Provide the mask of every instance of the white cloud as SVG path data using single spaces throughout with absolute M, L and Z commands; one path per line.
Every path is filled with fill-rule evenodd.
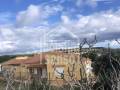
M 62 11 L 62 7 L 59 5 L 53 6 L 45 5 L 47 6 L 37 5 L 30 5 L 27 9 L 27 10 L 19 12 L 17 16 L 16 17 L 17 21 L 17 25 L 20 26 L 34 25 L 38 23 L 42 23 L 47 21 L 44 20 L 50 17 L 50 16 L 55 14 L 60 11 Z
M 68 24 L 70 21 L 68 17 L 69 16 L 62 15 L 61 18 L 64 24 Z
M 4 52 L 8 52 L 13 51 L 16 49 L 15 42 L 16 44 L 15 39 L 16 38 L 17 38 L 15 35 L 15 34 L 11 29 L 7 28 L 0 28 L 0 54 Z
M 75 2 L 78 7 L 80 7 L 86 5 L 92 7 L 96 7 L 98 5 L 98 1 L 96 0 L 76 0 L 76 2 Z
M 0 53 L 6 52 L 10 52 L 15 50 L 16 49 L 15 45 L 12 45 L 14 44 L 10 41 L 2 41 L 0 44 Z
M 116 43 L 118 42 L 114 40 L 105 40 L 105 41 L 97 43 L 95 46 L 102 47 L 100 46 L 104 47 L 109 48 L 107 47 L 116 48 L 120 48 L 120 44 Z
M 37 50 L 39 50 L 47 46 L 44 46 L 46 41 L 45 42 L 46 38 L 45 40 L 44 35 L 48 29 L 47 27 L 43 27 L 31 28 L 32 27 L 28 28 L 30 27 L 18 28 L 7 28 L 5 27 L 3 28 L 4 27 L 0 28 L 0 54 L 10 54 L 8 53 L 12 54 L 26 52 L 31 52 Z
M 23 24 L 24 25 L 33 23 L 40 18 L 40 14 L 41 10 L 40 12 L 39 7 L 32 5 L 30 5 L 27 10 L 28 11 L 23 11 L 19 12 L 18 17 L 17 15 L 17 20 L 19 24 Z
M 120 12 L 119 10 L 115 12 L 113 11 L 109 11 L 105 12 L 95 13 L 91 15 L 87 16 L 82 16 L 81 14 L 80 18 L 79 16 L 77 20 L 74 20 L 69 18 L 69 22 L 68 24 L 63 24 L 63 27 L 67 28 L 67 30 L 69 30 L 79 37 L 80 38 L 84 37 L 88 37 L 88 38 L 94 35 L 98 35 L 96 36 L 101 40 L 109 39 L 109 40 L 117 38 L 119 38 L 120 32 L 119 25 L 120 27 L 120 19 L 119 14 L 120 16 Z M 62 22 L 64 23 L 64 21 Z
M 88 6 L 93 8 L 97 7 L 99 2 L 105 3 L 108 4 L 113 2 L 115 0 L 72 0 L 75 2 L 76 6 L 80 7 L 84 6 Z
M 54 27 L 49 26 L 51 25 L 51 24 L 46 27 L 47 26 L 43 26 L 39 25 L 36 27 L 30 27 L 28 24 L 35 22 L 36 22 L 35 19 L 40 19 L 37 21 L 41 21 L 41 19 L 44 19 L 54 14 L 54 11 L 57 11 L 56 12 L 60 10 L 58 7 L 50 8 L 49 9 L 49 6 L 44 7 L 44 10 L 46 11 L 41 11 L 40 13 L 40 6 L 29 6 L 29 8 L 25 11 L 22 12 L 22 16 L 19 12 L 18 17 L 20 14 L 20 20 L 17 19 L 20 24 L 27 27 L 19 27 L 17 28 L 13 26 L 9 27 L 10 26 L 0 26 L 0 54 L 7 54 L 27 52 L 38 51 L 45 50 L 47 49 L 48 50 L 52 48 L 57 48 L 70 46 L 74 47 L 71 45 L 77 45 L 77 39 L 87 38 L 89 39 L 93 38 L 94 35 L 96 35 L 99 42 L 104 42 L 98 45 L 105 46 L 106 46 L 108 42 L 108 40 L 111 40 L 112 41 L 111 46 L 115 47 L 118 46 L 115 41 L 113 40 L 117 38 L 120 39 L 120 27 L 119 29 L 120 23 L 120 10 L 116 11 L 111 11 L 113 10 L 102 12 L 96 13 L 86 16 L 78 15 L 77 19 L 72 19 L 66 15 L 62 15 L 61 18 L 61 22 L 59 22 L 56 26 L 56 23 Z M 52 40 L 56 42 L 58 43 L 51 43 Z M 35 12 L 33 15 L 32 12 Z M 72 40 L 71 41 L 71 42 L 68 41 Z

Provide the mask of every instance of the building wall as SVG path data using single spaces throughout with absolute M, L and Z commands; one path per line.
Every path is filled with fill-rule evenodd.
M 14 65 L 4 65 L 3 64 L 2 69 L 12 72 L 14 72 L 14 78 L 18 80 L 23 80 L 28 79 L 29 73 L 28 72 L 28 68 L 27 70 L 26 66 Z
M 73 54 L 51 54 L 47 55 L 47 68 L 48 76 L 48 80 L 54 81 L 57 82 L 55 81 L 59 81 L 61 82 L 62 80 L 60 75 L 62 75 L 58 73 L 59 75 L 56 74 L 56 70 L 54 69 L 58 68 L 60 73 L 61 71 L 62 73 L 62 69 L 64 69 L 64 79 L 67 81 L 72 81 L 72 79 L 78 80 L 82 80 L 80 79 L 85 77 L 85 74 L 82 72 L 84 72 L 81 62 L 80 64 L 80 60 L 79 55 Z M 85 58 L 84 58 L 85 60 L 87 59 Z M 84 65 L 85 65 L 85 64 L 83 61 Z

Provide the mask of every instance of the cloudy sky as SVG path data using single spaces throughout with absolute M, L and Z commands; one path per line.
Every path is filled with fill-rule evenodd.
M 7 54 L 26 53 L 35 52 L 57 48 L 73 47 L 78 45 L 78 41 L 80 42 L 83 38 L 87 38 L 91 40 L 96 34 L 98 42 L 95 46 L 100 46 L 107 47 L 107 46 L 109 42 L 111 47 L 116 48 L 120 47 L 114 40 L 116 39 L 120 40 L 120 1 L 118 0 L 0 0 L 0 55 Z

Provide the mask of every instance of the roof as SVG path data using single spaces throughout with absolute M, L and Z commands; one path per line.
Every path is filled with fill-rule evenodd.
M 24 63 L 24 61 L 28 60 L 30 58 L 28 57 L 18 57 L 14 58 L 10 60 L 3 63 L 1 64 L 4 65 L 18 65 Z
M 27 60 L 23 63 L 26 64 L 45 64 L 46 61 L 45 54 L 44 54 L 40 53 L 42 54 L 37 54 L 30 58 L 28 59 L 30 60 Z
M 27 64 L 37 64 L 42 63 L 46 61 L 45 56 L 46 55 L 38 54 L 36 55 L 35 55 L 31 57 L 25 58 L 19 57 L 15 58 L 3 63 L 2 65 L 14 65 Z
M 69 60 L 69 57 L 73 57 L 75 61 L 76 60 L 79 60 L 80 59 L 80 55 L 78 54 L 69 53 L 57 52 L 45 52 L 43 53 L 35 54 L 34 56 L 30 57 L 18 57 L 10 60 L 2 64 L 3 65 L 18 65 L 22 64 L 35 65 L 41 65 L 39 64 L 44 65 L 45 65 L 47 61 L 46 57 L 47 59 L 47 55 L 51 55 L 50 56 L 52 55 L 59 56 L 63 58 L 68 58 Z M 88 59 L 84 59 L 82 61 L 84 62 Z

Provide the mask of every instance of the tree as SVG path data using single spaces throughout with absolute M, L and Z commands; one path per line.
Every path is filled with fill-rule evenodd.
M 120 66 L 119 61 L 114 58 L 114 56 L 112 56 L 110 52 L 105 54 L 104 54 L 99 57 L 93 61 L 92 68 L 93 66 L 93 71 L 95 74 L 97 78 L 97 82 L 95 83 L 94 88 L 96 90 L 96 88 L 99 88 L 98 90 L 118 90 L 117 87 L 118 81 L 120 77 L 119 78 L 120 70 Z M 102 86 L 102 89 L 99 89 L 101 88 Z M 97 87 L 96 86 L 97 84 Z

